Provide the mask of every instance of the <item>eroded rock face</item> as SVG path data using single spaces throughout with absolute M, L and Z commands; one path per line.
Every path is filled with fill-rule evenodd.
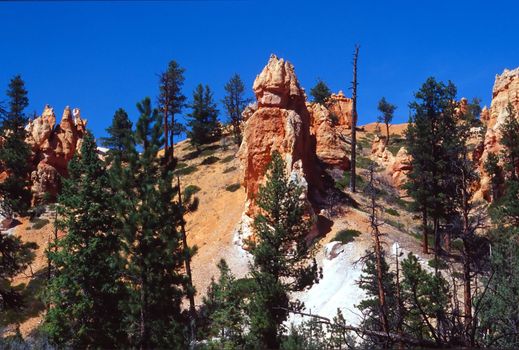
M 56 119 L 53 108 L 46 104 L 42 115 L 29 122 L 26 128 L 27 132 L 27 143 L 31 146 L 32 152 L 32 161 L 34 168 L 31 175 L 33 198 L 33 204 L 36 204 L 48 196 L 52 198 L 56 196 L 60 187 L 60 176 L 67 176 L 67 169 L 68 163 L 72 158 L 77 150 L 80 149 L 83 136 L 85 134 L 87 121 L 81 118 L 80 110 L 76 108 L 72 110 L 67 106 L 64 111 L 60 124 L 56 126 Z
M 345 96 L 341 90 L 339 93 L 331 95 L 330 100 L 330 104 L 329 108 L 331 113 L 338 117 L 338 124 L 347 128 L 351 128 L 352 122 L 353 104 L 352 99 Z
M 311 135 L 315 135 L 316 145 L 316 153 L 317 157 L 325 167 L 334 168 L 345 170 L 349 169 L 350 165 L 350 161 L 348 155 L 348 146 L 343 136 L 348 131 L 343 125 L 337 125 L 337 121 L 333 119 L 329 110 L 323 105 L 316 103 L 307 103 L 307 107 L 310 113 L 311 121 Z
M 476 148 L 473 155 L 474 159 L 478 161 L 478 167 L 481 177 L 480 189 L 476 195 L 477 198 L 482 198 L 488 201 L 492 200 L 490 176 L 484 171 L 484 165 L 490 153 L 499 154 L 503 148 L 500 143 L 501 137 L 501 133 L 500 128 L 508 115 L 507 108 L 508 103 L 512 104 L 516 111 L 519 111 L 519 68 L 512 70 L 505 69 L 501 75 L 496 75 L 495 82 L 493 87 L 491 107 L 489 109 L 485 107 L 482 111 L 481 116 L 481 120 L 486 125 L 487 130 L 483 140 Z
M 243 139 L 238 155 L 242 165 L 242 182 L 246 189 L 248 205 L 247 214 L 252 215 L 257 211 L 255 200 L 259 187 L 263 183 L 267 167 L 271 160 L 272 152 L 277 151 L 282 155 L 287 167 L 287 174 L 296 179 L 303 185 L 310 198 L 317 198 L 320 188 L 320 172 L 316 159 L 315 143 L 310 134 L 310 114 L 305 105 L 305 92 L 300 86 L 291 63 L 272 55 L 267 65 L 257 77 L 253 85 L 253 89 L 257 99 L 257 108 L 248 108 L 244 126 Z
M 400 148 L 396 155 L 394 155 L 387 149 L 385 139 L 376 136 L 372 144 L 371 150 L 372 154 L 371 158 L 383 167 L 385 172 L 391 180 L 393 185 L 400 190 L 407 180 L 407 175 L 412 168 L 411 165 L 411 157 L 407 152 L 407 150 L 403 147 Z

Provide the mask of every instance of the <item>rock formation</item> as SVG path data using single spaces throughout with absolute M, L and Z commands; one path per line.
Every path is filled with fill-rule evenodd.
M 502 148 L 500 141 L 501 136 L 500 131 L 501 126 L 508 115 L 507 108 L 508 103 L 512 104 L 516 111 L 519 111 L 519 68 L 512 70 L 505 69 L 501 75 L 496 75 L 492 93 L 491 109 L 485 107 L 482 111 L 481 118 L 487 129 L 483 140 L 476 147 L 473 154 L 474 159 L 478 162 L 479 169 L 481 176 L 481 185 L 477 195 L 478 198 L 483 198 L 489 202 L 491 199 L 491 187 L 489 175 L 484 170 L 484 165 L 490 153 L 499 154 Z
M 67 176 L 67 167 L 74 154 L 80 147 L 83 136 L 86 131 L 86 125 L 87 121 L 81 118 L 79 109 L 72 110 L 67 106 L 64 111 L 60 124 L 56 126 L 56 119 L 53 108 L 46 104 L 42 115 L 29 122 L 26 128 L 27 134 L 27 143 L 31 146 L 32 152 L 32 162 L 34 169 L 31 174 L 33 198 L 33 204 L 40 202 L 47 196 L 54 197 L 57 195 L 60 185 L 60 176 Z
M 346 128 L 351 128 L 352 120 L 352 114 L 353 108 L 352 99 L 345 96 L 341 90 L 338 94 L 332 94 L 329 101 L 329 108 L 331 113 L 337 117 L 338 121 L 338 125 L 344 126 Z
M 249 208 L 246 214 L 253 214 L 256 209 L 254 199 L 262 182 L 273 151 L 279 151 L 287 165 L 287 173 L 297 177 L 302 184 L 307 184 L 309 197 L 316 197 L 320 187 L 320 176 L 315 157 L 315 145 L 310 134 L 310 115 L 305 104 L 305 92 L 300 86 L 291 63 L 272 55 L 267 65 L 256 78 L 253 87 L 257 100 L 257 106 L 252 106 L 248 109 L 244 126 L 243 139 L 238 155 L 242 164 L 242 181 L 246 191 Z
M 400 148 L 396 155 L 393 155 L 386 147 L 385 139 L 376 136 L 372 144 L 371 152 L 372 154 L 371 158 L 385 169 L 386 175 L 390 178 L 392 183 L 396 188 L 401 189 L 407 180 L 407 175 L 411 168 L 411 158 L 404 147 Z
M 350 161 L 348 157 L 348 146 L 345 141 L 344 137 L 349 131 L 344 125 L 340 125 L 332 116 L 329 110 L 323 105 L 315 103 L 307 103 L 307 107 L 310 113 L 311 123 L 310 133 L 315 137 L 316 143 L 316 154 L 322 165 L 331 168 L 338 168 L 344 170 L 350 169 Z

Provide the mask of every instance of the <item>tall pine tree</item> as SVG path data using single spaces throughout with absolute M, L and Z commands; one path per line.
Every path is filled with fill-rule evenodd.
M 254 229 L 256 240 L 250 242 L 250 251 L 253 257 L 253 262 L 251 266 L 251 273 L 254 283 L 253 291 L 248 306 L 248 313 L 250 320 L 250 340 L 264 348 L 274 349 L 279 347 L 282 330 L 282 324 L 287 318 L 289 309 L 297 307 L 297 303 L 293 304 L 289 302 L 289 293 L 302 290 L 317 281 L 319 273 L 315 260 L 311 258 L 312 249 L 307 242 L 307 238 L 310 228 L 308 220 L 304 218 L 305 204 L 300 198 L 302 189 L 293 180 L 289 180 L 285 171 L 285 163 L 278 152 L 274 152 L 267 171 L 266 184 L 260 187 L 256 204 L 261 208 L 261 213 L 255 218 Z
M 158 348 L 169 348 L 182 349 L 186 348 L 186 315 L 182 312 L 181 303 L 186 294 L 187 280 L 182 271 L 184 259 L 191 259 L 192 250 L 182 247 L 182 238 L 179 228 L 182 218 L 182 211 L 178 203 L 174 200 L 177 190 L 173 183 L 174 161 L 165 161 L 159 157 L 158 153 L 163 144 L 162 118 L 157 109 L 152 108 L 150 99 L 147 98 L 137 105 L 140 115 L 133 138 L 135 142 L 130 145 L 127 162 L 116 161 L 111 168 L 111 175 L 113 186 L 117 190 L 115 207 L 118 226 L 117 231 L 122 240 L 124 258 L 127 262 L 124 273 L 129 298 L 125 305 L 125 315 L 123 326 L 129 335 L 131 346 L 143 349 Z
M 109 135 L 108 137 L 102 138 L 102 142 L 105 147 L 109 148 L 109 152 L 112 157 L 121 157 L 124 161 L 128 146 L 131 142 L 132 132 L 132 124 L 125 110 L 120 107 L 114 114 L 111 125 L 106 130 Z
M 7 177 L 0 185 L 0 195 L 2 198 L 0 205 L 0 209 L 3 215 L 7 217 L 11 217 L 16 213 L 25 214 L 30 204 L 29 176 L 30 168 L 29 160 L 30 156 L 30 148 L 25 142 L 26 133 L 25 129 L 28 119 L 24 112 L 28 104 L 27 92 L 24 82 L 21 77 L 18 75 L 11 79 L 7 92 L 9 99 L 8 108 L 1 117 L 0 135 L 2 139 L 0 146 L 0 164 L 1 170 L 7 173 Z
M 83 348 L 113 348 L 125 344 L 125 331 L 120 327 L 122 316 L 117 303 L 124 298 L 121 272 L 124 263 L 120 255 L 120 243 L 114 229 L 113 193 L 110 188 L 108 175 L 102 161 L 98 157 L 96 144 L 91 133 L 87 132 L 84 136 L 80 155 L 76 154 L 69 164 L 69 178 L 64 180 L 63 189 L 58 201 L 59 218 L 57 225 L 66 235 L 53 243 L 47 253 L 55 272 L 49 283 L 47 293 L 47 301 L 50 307 L 45 317 L 44 327 L 52 340 L 60 346 L 69 346 Z
M 226 96 L 224 97 L 223 102 L 231 123 L 233 131 L 233 139 L 237 145 L 241 144 L 241 129 L 242 113 L 250 100 L 245 98 L 244 95 L 245 88 L 243 82 L 238 74 L 234 74 L 231 78 L 225 85 Z
M 213 100 L 213 94 L 208 86 L 203 87 L 202 84 L 199 84 L 193 94 L 193 100 L 190 106 L 192 110 L 188 117 L 189 120 L 187 124 L 190 129 L 188 132 L 188 136 L 190 139 L 192 145 L 199 149 L 201 145 L 205 144 L 214 140 L 220 133 L 217 117 L 218 117 L 218 111 L 215 103 Z

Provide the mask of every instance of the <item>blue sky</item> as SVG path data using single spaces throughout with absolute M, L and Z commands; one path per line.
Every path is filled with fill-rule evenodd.
M 103 136 L 115 110 L 120 107 L 126 108 L 133 120 L 137 118 L 135 104 L 147 95 L 154 99 L 158 91 L 156 74 L 164 70 L 169 60 L 175 59 L 186 69 L 184 93 L 190 99 L 197 83 L 210 84 L 218 101 L 224 97 L 223 85 L 235 71 L 241 75 L 252 98 L 252 82 L 273 53 L 292 62 L 302 85 L 308 91 L 320 77 L 335 91 L 342 89 L 349 96 L 352 53 L 355 43 L 361 44 L 359 60 L 359 111 L 360 123 L 375 121 L 377 101 L 383 96 L 398 106 L 396 122 L 406 122 L 409 115 L 408 103 L 412 100 L 414 92 L 427 77 L 434 76 L 441 80 L 451 80 L 457 85 L 459 96 L 482 98 L 484 104 L 489 104 L 494 77 L 505 69 L 519 67 L 519 54 L 517 16 L 519 6 L 516 1 L 277 1 L 230 1 L 169 1 L 141 2 L 137 1 L 45 2 L 0 2 L 0 100 L 12 75 L 22 74 L 29 91 L 30 104 L 29 111 L 41 112 L 46 103 L 54 106 L 59 118 L 64 106 L 79 107 L 96 136 Z

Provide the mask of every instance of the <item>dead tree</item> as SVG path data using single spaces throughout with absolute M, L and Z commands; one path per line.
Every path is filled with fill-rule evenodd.
M 381 234 L 379 228 L 384 223 L 379 220 L 377 211 L 379 210 L 376 202 L 378 190 L 375 185 L 375 172 L 376 166 L 373 162 L 368 168 L 369 176 L 369 182 L 366 188 L 366 191 L 370 197 L 370 214 L 369 218 L 373 240 L 376 260 L 377 278 L 381 324 L 383 331 L 387 333 L 389 332 L 389 325 L 386 310 L 386 294 L 384 289 L 382 265 L 383 254 L 380 240 Z
M 357 116 L 357 88 L 358 84 L 357 79 L 357 64 L 359 48 L 359 45 L 356 45 L 353 57 L 353 70 L 352 93 L 352 111 L 351 134 L 351 160 L 350 175 L 351 173 L 350 182 L 350 189 L 352 193 L 356 192 L 356 138 Z

